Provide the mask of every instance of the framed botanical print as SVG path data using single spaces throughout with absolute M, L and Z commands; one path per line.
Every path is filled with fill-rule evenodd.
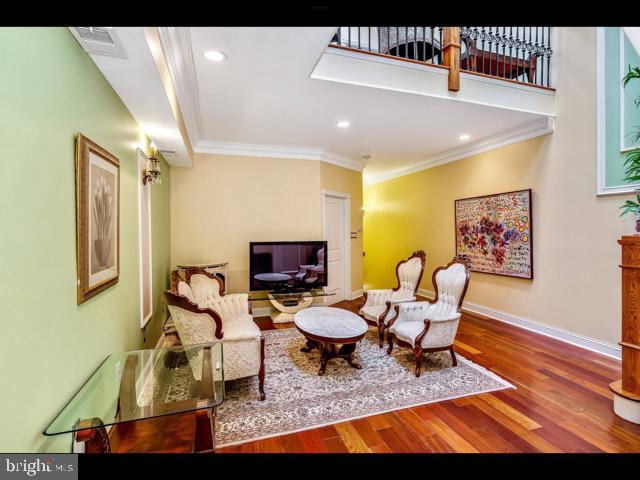
M 471 271 L 533 279 L 533 226 L 531 203 L 531 189 L 522 190 L 470 198 L 455 200 L 456 255 L 465 255 L 469 258 Z
M 77 286 L 77 304 L 82 303 L 89 298 L 117 283 L 119 279 L 119 214 L 120 172 L 118 159 L 101 147 L 81 134 L 78 134 L 76 142 L 76 196 L 77 264 L 78 281 Z

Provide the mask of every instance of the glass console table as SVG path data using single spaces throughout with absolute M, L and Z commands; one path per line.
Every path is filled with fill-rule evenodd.
M 224 384 L 221 342 L 126 352 L 109 355 L 100 365 L 42 433 L 47 436 L 72 433 L 74 452 L 107 453 L 111 451 L 114 428 L 107 432 L 107 426 L 116 427 L 141 420 L 191 412 L 195 414 L 195 432 L 194 451 L 213 451 L 215 447 L 215 409 L 224 400 Z
M 248 295 L 251 302 L 260 301 L 268 301 L 277 309 L 271 314 L 272 322 L 279 323 L 292 322 L 296 313 L 310 306 L 313 302 L 315 298 L 329 297 L 336 294 L 336 290 L 331 290 L 320 288 L 317 289 L 303 290 L 297 290 L 293 289 L 289 291 L 252 292 Z

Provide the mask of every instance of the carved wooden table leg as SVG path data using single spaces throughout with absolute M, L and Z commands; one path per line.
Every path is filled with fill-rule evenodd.
M 315 349 L 321 348 L 319 343 L 309 339 L 306 339 L 306 345 L 299 350 L 303 352 L 307 353 Z
M 74 442 L 84 442 L 84 453 L 111 453 L 111 447 L 109 437 L 104 425 L 101 419 L 97 417 L 85 420 L 78 420 L 76 426 L 79 430 L 74 433 Z M 77 453 L 74 447 L 74 453 Z
M 362 365 L 354 358 L 354 354 L 356 347 L 356 343 L 343 344 L 339 349 L 336 344 L 323 342 L 321 345 L 321 350 L 320 367 L 318 375 L 323 376 L 326 370 L 326 366 L 329 360 L 335 358 L 343 358 L 352 368 L 361 369 Z
M 344 344 L 338 351 L 338 356 L 346 360 L 350 366 L 357 369 L 361 369 L 362 365 L 355 359 L 354 354 L 356 347 L 356 343 L 352 343 L 350 344 Z
M 329 344 L 323 343 L 320 346 L 321 357 L 320 360 L 320 368 L 318 374 L 321 376 L 325 374 L 327 362 L 331 358 L 330 353 L 330 348 Z

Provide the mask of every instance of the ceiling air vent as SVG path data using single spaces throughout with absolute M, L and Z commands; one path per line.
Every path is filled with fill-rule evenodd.
M 166 149 L 159 149 L 158 151 L 164 156 L 172 156 L 176 155 L 176 152 L 174 150 Z
M 69 27 L 72 33 L 87 53 L 94 55 L 103 55 L 122 58 L 127 58 L 124 48 L 115 31 L 112 27 Z

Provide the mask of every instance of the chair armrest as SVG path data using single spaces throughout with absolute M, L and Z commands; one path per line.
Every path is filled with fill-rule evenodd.
M 393 289 L 377 289 L 365 291 L 363 294 L 365 301 L 360 307 L 361 308 L 368 306 L 384 306 L 391 297 L 393 293 Z
M 450 315 L 448 315 L 444 317 L 436 317 L 428 314 L 425 320 L 429 320 L 433 323 L 437 323 L 453 321 L 458 320 L 462 317 L 460 312 L 457 312 Z
M 416 302 L 416 297 L 414 296 L 410 296 L 412 297 L 407 297 L 400 299 L 390 299 L 388 302 L 393 306 L 397 304 L 405 303 Z
M 415 345 L 423 345 L 423 342 L 427 337 L 431 346 L 435 343 L 437 347 L 445 347 L 453 344 L 454 342 L 457 331 L 458 322 L 460 318 L 460 313 L 457 312 L 444 318 L 430 320 L 425 318 L 424 323 L 425 327 L 423 330 L 415 339 Z

